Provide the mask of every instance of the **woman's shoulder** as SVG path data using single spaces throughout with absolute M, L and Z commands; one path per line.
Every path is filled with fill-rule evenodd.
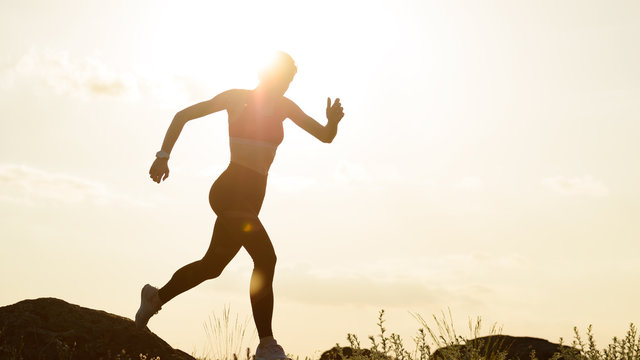
M 279 100 L 278 105 L 283 108 L 289 109 L 292 107 L 297 107 L 297 104 L 292 100 L 285 96 L 282 96 Z
M 219 94 L 225 97 L 228 104 L 232 107 L 239 105 L 246 104 L 248 100 L 251 95 L 251 90 L 241 89 L 229 89 Z
M 297 110 L 299 110 L 299 106 L 292 100 L 286 97 L 287 96 L 282 96 L 281 100 L 280 98 L 279 106 L 282 111 L 288 115 Z
M 242 97 L 245 98 L 251 95 L 252 91 L 251 90 L 243 89 L 228 89 L 220 94 L 224 94 L 229 97 L 232 98 Z

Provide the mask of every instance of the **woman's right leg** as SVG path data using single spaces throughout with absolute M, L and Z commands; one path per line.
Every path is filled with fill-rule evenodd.
M 242 245 L 228 233 L 228 226 L 223 226 L 223 220 L 219 217 L 216 221 L 209 249 L 201 260 L 191 263 L 177 270 L 167 284 L 158 291 L 158 296 L 163 304 L 169 301 L 176 296 L 196 286 L 206 280 L 218 277 L 226 266 L 238 252 Z

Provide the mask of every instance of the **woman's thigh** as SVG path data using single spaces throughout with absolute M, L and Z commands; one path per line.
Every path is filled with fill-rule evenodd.
M 201 261 L 202 261 L 207 269 L 212 272 L 215 276 L 219 275 L 228 264 L 236 255 L 242 246 L 239 242 L 232 237 L 227 231 L 227 227 L 222 219 L 218 218 L 216 221 L 213 232 L 211 242 L 207 251 Z
M 212 242 L 213 252 L 221 250 L 226 253 L 244 247 L 251 257 L 256 265 L 270 266 L 276 261 L 276 257 L 274 249 L 270 239 L 264 227 L 258 217 L 250 213 L 236 212 L 236 213 L 220 215 L 217 221 L 217 227 L 220 231 L 215 236 Z

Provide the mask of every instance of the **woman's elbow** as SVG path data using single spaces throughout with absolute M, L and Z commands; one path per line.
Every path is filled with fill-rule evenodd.
M 173 122 L 175 123 L 183 126 L 185 124 L 190 120 L 187 116 L 187 114 L 183 111 L 185 110 L 182 110 L 178 112 L 174 115 Z
M 320 140 L 324 143 L 332 143 L 332 142 L 335 137 L 335 135 L 324 135 Z

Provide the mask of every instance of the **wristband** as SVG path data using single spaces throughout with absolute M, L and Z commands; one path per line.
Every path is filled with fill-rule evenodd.
M 169 154 L 166 152 L 161 150 L 156 153 L 156 158 L 161 159 L 169 159 Z

